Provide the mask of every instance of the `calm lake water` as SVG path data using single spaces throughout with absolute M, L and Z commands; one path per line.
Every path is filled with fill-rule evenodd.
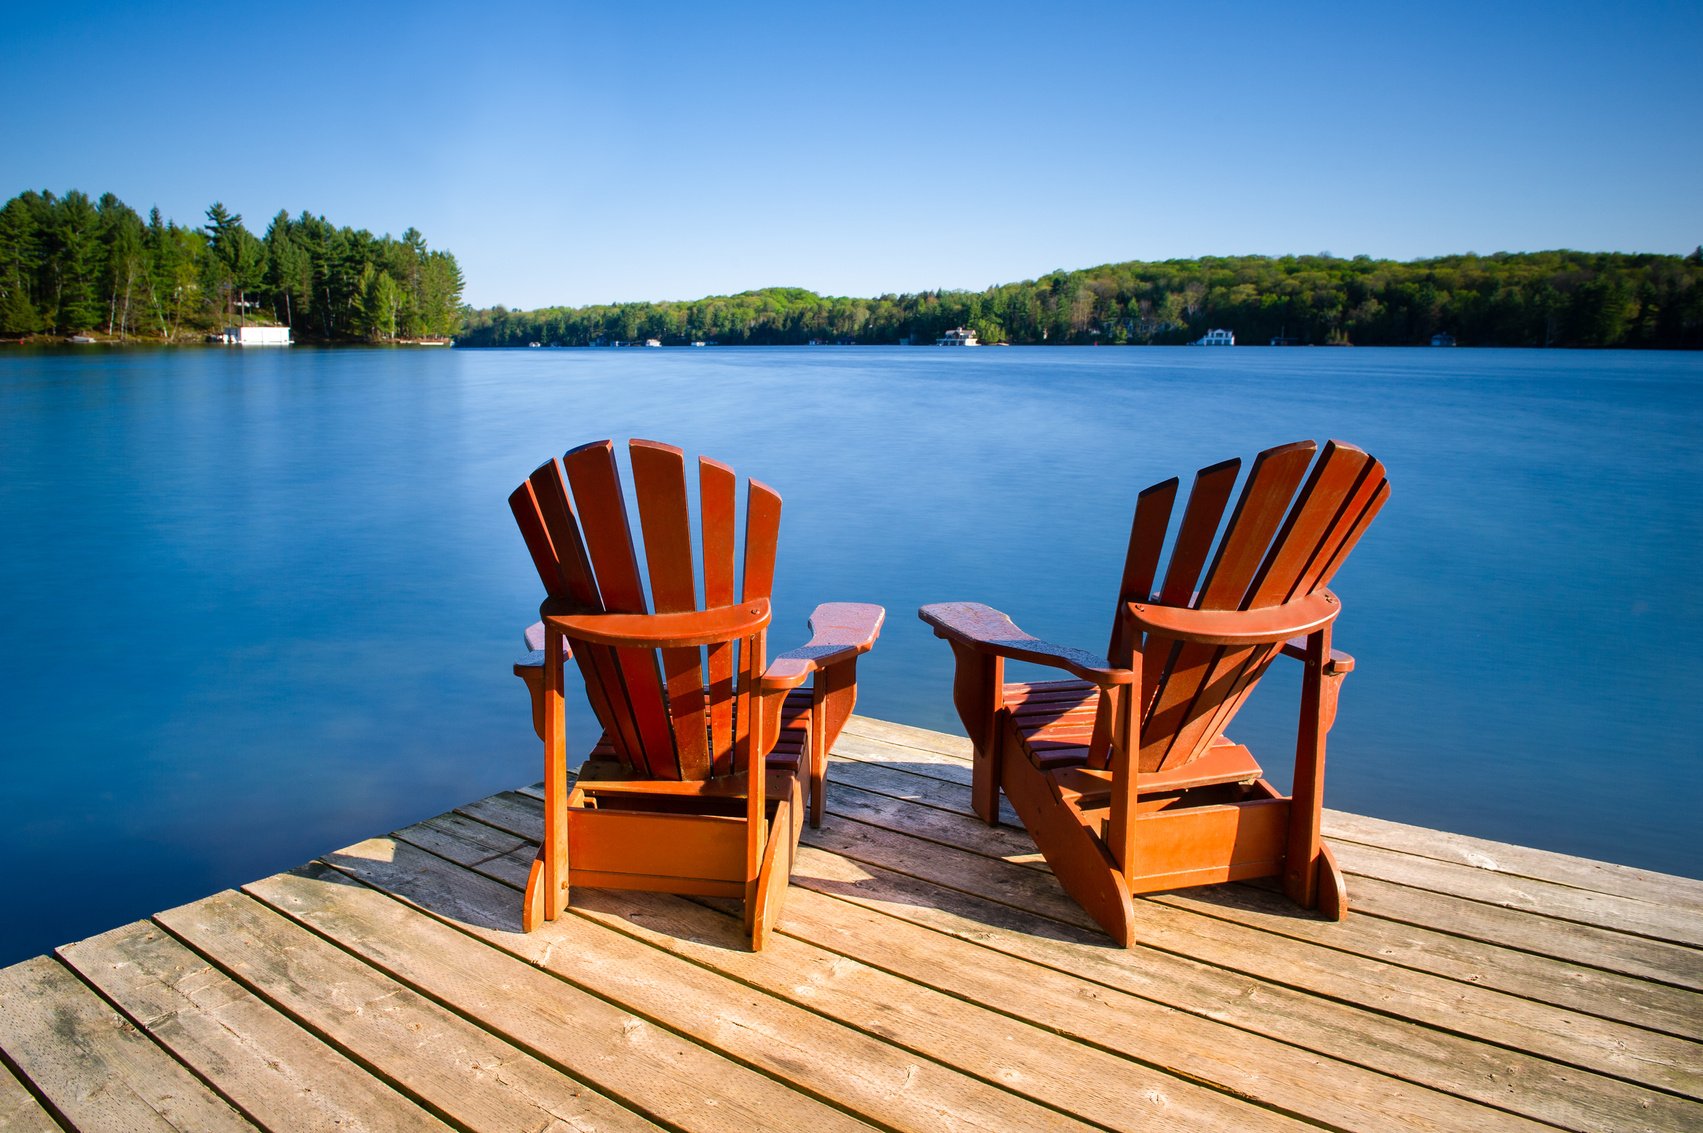
M 988 601 L 1043 638 L 1103 649 L 1135 493 L 1160 478 L 1296 438 L 1342 437 L 1388 465 L 1393 498 L 1334 585 L 1345 603 L 1336 641 L 1358 659 L 1331 742 L 1327 806 L 1701 877 L 1694 808 L 1703 791 L 1703 587 L 1703 354 L 1443 350 L 919 349 L 82 351 L 0 353 L 0 861 L 0 965 L 539 777 L 539 749 L 512 664 L 542 594 L 504 500 L 537 463 L 587 439 L 636 436 L 668 440 L 771 482 L 785 498 L 773 649 L 803 642 L 805 615 L 819 599 L 868 600 L 889 608 L 887 632 L 862 669 L 861 712 L 953 732 L 949 651 L 913 615 L 918 604 L 955 598 Z M 1293 744 L 1294 675 L 1276 669 L 1233 729 L 1281 778 Z M 575 744 L 590 742 L 589 712 L 570 704 Z

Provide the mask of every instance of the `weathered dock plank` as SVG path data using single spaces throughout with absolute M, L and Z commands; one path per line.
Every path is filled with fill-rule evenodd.
M 747 952 L 731 905 L 658 894 L 579 891 L 567 915 L 529 935 L 519 932 L 520 895 L 543 821 L 536 787 L 498 793 L 312 862 L 0 971 L 0 1126 L 9 1129 L 684 1129 L 996 1129 L 1703 1130 L 1703 883 L 1328 811 L 1325 826 L 1351 876 L 1352 916 L 1327 924 L 1259 885 L 1216 886 L 1140 899 L 1136 947 L 1115 949 L 1058 886 L 1014 816 L 988 827 L 968 811 L 969 747 L 963 738 L 854 716 L 830 761 L 828 821 L 807 834 L 779 930 L 761 955 Z
M 61 1127 L 40 1105 L 27 1089 L 8 1068 L 0 1063 L 0 1129 L 17 1133 L 60 1133 Z
M 1598 1016 L 1693 1039 L 1703 1039 L 1703 1019 L 1694 996 L 1685 991 L 1613 971 L 1532 954 L 1529 950 L 1458 936 L 1377 916 L 1353 917 L 1339 924 L 1294 915 L 1294 906 L 1264 887 L 1223 886 L 1152 898 L 1208 916 L 1232 920 L 1335 949 Z M 866 821 L 892 826 L 901 821 L 909 834 L 950 845 L 962 845 L 966 836 L 963 818 L 970 817 L 964 785 L 954 779 L 919 774 L 879 763 L 835 759 L 829 773 L 839 811 Z M 1015 819 L 1008 826 L 980 827 L 975 840 L 980 851 L 1044 871 L 1047 867 Z M 1671 951 L 1661 970 L 1682 969 L 1703 959 L 1703 953 L 1656 944 Z M 1622 947 L 1647 951 L 1655 942 L 1617 934 L 1611 940 Z M 1356 878 L 1355 899 L 1374 881 Z M 1607 950 L 1598 947 L 1591 959 L 1600 965 Z M 1558 935 L 1556 926 L 1544 926 L 1545 936 Z M 1520 917 L 1529 928 L 1534 918 Z
M 518 902 L 511 887 L 473 874 L 405 842 L 379 838 L 340 852 L 331 860 L 341 871 L 455 923 L 462 931 L 580 987 L 591 988 L 656 1026 L 700 1042 L 801 1092 L 789 1094 L 768 1079 L 753 1079 L 752 1115 L 774 1122 L 789 1108 L 802 1110 L 784 1123 L 834 1129 L 838 1114 L 810 1112 L 799 1093 L 817 1096 L 888 1127 L 953 1129 L 1085 1129 L 1071 1115 L 1035 1104 L 846 1028 L 707 969 L 679 962 L 640 942 L 574 915 L 530 935 L 518 932 Z M 446 949 L 457 929 L 414 927 L 410 935 Z M 738 923 L 728 920 L 714 943 L 724 953 L 740 949 Z M 514 909 L 511 924 L 489 924 L 492 909 Z M 283 888 L 276 878 L 253 887 L 263 897 Z M 393 901 L 398 918 L 419 916 Z M 731 1065 L 715 1077 L 738 1081 Z
M 0 1046 L 14 1070 L 28 1079 L 55 1110 L 77 1130 L 125 1133 L 148 1130 L 220 1133 L 254 1129 L 253 1125 L 56 961 L 42 956 L 0 971 Z
M 153 924 L 142 921 L 59 949 L 60 957 L 167 1051 L 197 1071 L 215 1090 L 263 1127 L 350 1133 L 449 1129 L 442 1122 L 294 1023 Z
M 230 891 L 157 915 L 162 926 L 277 1008 L 320 1035 L 401 1092 L 460 1128 L 497 1131 L 521 1127 L 583 1130 L 647 1127 L 630 1113 L 451 1010 L 420 995 L 249 898 Z

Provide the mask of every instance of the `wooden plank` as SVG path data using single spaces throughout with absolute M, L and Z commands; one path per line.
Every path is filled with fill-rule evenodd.
M 1081 1119 L 1112 1129 L 1299 1129 L 1307 1127 L 1293 1118 L 1231 1098 L 1178 1077 L 901 978 L 799 939 L 790 932 L 800 892 L 789 895 L 787 919 L 760 957 L 707 944 L 726 931 L 724 914 L 674 898 L 642 902 L 622 893 L 598 893 L 575 909 L 578 914 L 729 976 L 923 1058 L 948 1065 L 1042 1104 L 1062 1106 Z M 932 933 L 888 922 L 884 948 L 895 953 L 927 952 Z
M 1324 950 L 1307 941 L 1274 935 L 1243 924 L 1198 916 L 1160 901 L 1136 901 L 1133 908 L 1137 936 L 1144 944 L 1375 1011 L 1550 1058 L 1601 1074 L 1695 1098 L 1703 1098 L 1703 1067 L 1693 1043 L 1610 1020 L 1579 1016 L 1564 1009 L 1410 969 L 1398 969 L 1380 959 Z M 868 813 L 872 825 L 862 825 L 861 793 L 841 790 L 829 801 L 832 812 L 861 821 L 855 830 L 842 825 L 811 835 L 812 843 L 863 861 L 916 873 L 968 893 L 985 893 L 996 900 L 1074 925 L 1091 926 L 1095 922 L 1061 891 L 1049 875 L 989 856 L 918 840 L 908 830 L 881 827 L 879 809 Z M 971 817 L 943 816 L 962 825 L 959 845 L 972 847 L 984 826 Z
M 884 943 L 902 935 L 893 917 L 804 888 L 794 895 L 791 918 L 782 930 L 922 985 L 1005 1012 L 1072 1039 L 1157 1065 L 1240 1096 L 1334 1128 L 1529 1128 L 1533 1122 L 1254 1034 L 1013 957 L 957 937 L 936 933 L 904 935 L 908 946 L 899 950 Z
M 642 1117 L 397 982 L 244 895 L 228 891 L 156 916 L 157 922 L 266 1001 L 443 1119 L 462 1129 L 500 1131 L 521 1127 L 583 1130 L 652 1128 Z
M 1322 950 L 1316 945 L 1330 930 L 1307 936 L 1272 935 L 1260 923 L 1187 915 L 1199 908 L 1174 899 L 1135 902 L 1138 938 L 1171 951 L 1387 1013 L 1493 1041 L 1690 1097 L 1703 1097 L 1703 1068 L 1689 1042 L 1609 1018 L 1592 1019 L 1573 1015 L 1568 1009 L 1414 969 L 1397 969 L 1381 956 Z M 902 815 L 895 826 L 893 802 L 842 787 L 829 802 L 832 812 L 871 825 L 871 832 L 859 831 L 840 847 L 851 856 L 885 865 L 919 859 L 955 866 L 952 886 L 970 892 L 985 892 L 1071 924 L 1092 925 L 1092 919 L 1045 879 L 1025 888 L 1009 872 L 1016 864 L 997 853 L 1010 843 L 999 843 L 980 855 L 978 843 L 988 828 L 971 816 L 934 811 L 922 820 Z M 917 850 L 924 825 L 939 849 Z
M 1703 1004 L 1694 993 L 1639 978 L 1448 933 L 1425 924 L 1404 924 L 1373 915 L 1357 915 L 1343 922 L 1324 922 L 1297 914 L 1291 902 L 1262 888 L 1232 885 L 1155 898 L 1201 914 L 1235 920 L 1320 945 L 1642 1027 L 1692 1039 L 1703 1039 Z M 961 845 L 966 830 L 959 818 L 967 815 L 965 787 L 878 763 L 835 759 L 829 770 L 836 791 L 859 792 L 837 802 L 857 799 L 859 818 L 947 845 Z M 1021 828 L 977 826 L 975 851 L 1042 870 L 1048 867 Z M 1703 958 L 1693 953 L 1687 957 L 1703 971 Z
M 560 965 L 572 968 L 586 958 L 560 942 L 559 927 L 581 922 L 567 916 L 532 934 L 519 934 L 513 892 L 458 868 L 442 874 L 445 862 L 405 844 L 383 839 L 350 847 L 332 856 L 347 870 L 378 869 L 393 851 L 392 880 L 401 888 L 435 886 L 464 913 L 455 929 L 320 862 L 249 885 L 249 892 L 421 992 L 449 1004 L 484 1028 L 671 1127 L 747 1131 L 783 1118 L 826 1130 L 865 1128 L 861 1124 L 638 1015 L 488 946 L 468 932 L 532 944 L 542 955 L 557 954 Z M 686 1013 L 692 1009 L 690 993 L 677 1006 Z M 467 885 L 486 887 L 470 897 Z
M 789 902 L 788 919 L 760 963 L 706 949 L 701 942 L 714 912 L 673 904 L 666 909 L 600 894 L 593 907 L 578 912 L 737 974 L 753 983 L 924 1054 L 937 1049 L 940 1057 L 1009 1088 L 1066 1101 L 1074 1113 L 1114 1129 L 1177 1124 L 1190 1129 L 1293 1127 L 1296 1118 L 1337 1128 L 1472 1129 L 1534 1129 L 1543 1126 L 1125 995 L 806 890 L 796 890 Z M 1190 1078 L 1226 1092 L 1220 1096 L 1184 1083 Z
M 556 977 L 590 989 L 655 1024 L 690 1037 L 772 1077 L 744 1074 L 757 1128 L 806 1125 L 813 1129 L 847 1127 L 851 1119 L 810 1099 L 819 1097 L 888 1129 L 1085 1129 L 1078 1120 L 758 992 L 580 917 L 566 917 L 531 935 L 505 931 L 497 912 L 515 905 L 512 889 L 399 841 L 377 839 L 340 851 L 334 859 L 340 869 L 438 917 L 450 919 L 468 934 Z M 282 875 L 250 888 L 389 966 L 392 938 L 405 930 L 402 922 L 387 926 L 372 898 Z M 398 962 L 414 963 L 413 952 L 449 952 L 478 945 L 447 927 L 413 913 L 405 931 L 414 944 Z M 371 937 L 349 941 L 330 899 L 361 906 L 359 923 L 370 927 Z M 502 1026 L 469 989 L 457 989 L 455 1003 L 491 1026 Z M 727 917 L 722 934 L 708 943 L 723 950 L 744 949 L 741 923 Z M 729 1085 L 741 1082 L 730 1061 L 719 1079 Z M 519 964 L 486 947 L 481 950 L 504 964 Z
M 1703 881 L 1513 844 L 1440 831 L 1339 811 L 1324 811 L 1326 835 L 1331 838 L 1523 878 L 1528 878 L 1703 913 Z
M 1695 991 L 1703 990 L 1703 956 L 1695 949 L 1579 924 L 1565 924 L 1565 931 L 1557 931 L 1562 923 L 1515 909 L 1469 901 L 1367 877 L 1355 877 L 1351 884 L 1356 911 L 1416 926 L 1446 926 L 1449 933 Z
M 729 914 L 675 897 L 600 891 L 577 896 L 574 913 L 868 1034 L 1043 1103 L 1062 1101 L 1057 1072 L 1067 1065 L 1074 1083 L 1068 1093 L 1068 1107 L 1074 1115 L 1113 1128 L 1148 1128 L 1156 1121 L 1192 1128 L 1298 1128 L 1294 1120 L 1265 1109 L 1253 1109 L 1191 1083 L 998 1014 L 1000 1001 L 942 994 L 799 939 L 773 938 L 760 955 L 727 948 L 718 942 L 740 930 Z M 875 951 L 927 957 L 943 938 L 923 930 L 881 919 L 881 934 L 867 942 Z M 469 843 L 464 853 L 471 868 L 512 884 L 522 876 L 514 864 L 479 860 L 479 846 Z M 1221 1059 L 1222 1067 L 1257 1090 L 1268 1074 Z M 790 894 L 784 932 L 793 937 L 797 902 L 825 900 L 800 890 Z M 1158 1036 L 1148 1031 L 1143 1050 Z
M 1573 922 L 1695 947 L 1703 947 L 1703 918 L 1689 910 L 1528 878 L 1514 877 L 1485 870 L 1346 841 L 1336 847 L 1339 864 L 1349 872 L 1473 901 L 1516 909 L 1554 919 L 1557 933 L 1567 931 L 1563 922 Z
M 940 755 L 954 756 L 968 768 L 974 753 L 972 744 L 967 736 L 892 722 L 854 713 L 848 718 L 842 735 L 861 736 Z
M 1460 900 L 1358 876 L 1351 884 L 1355 911 L 1501 946 L 1691 990 L 1703 990 L 1703 958 L 1697 950 L 1574 923 L 1564 932 L 1555 932 L 1555 922 L 1516 910 Z M 967 793 L 972 778 L 968 761 L 951 750 L 969 745 L 965 739 L 903 726 L 889 728 L 885 722 L 854 715 L 830 759 L 830 776 L 848 774 L 835 767 L 841 760 L 871 768 L 898 759 L 908 774 L 936 778 Z M 1017 818 L 1002 801 L 1002 822 L 1021 827 Z M 1327 822 L 1344 812 L 1325 811 Z M 902 736 L 908 744 L 894 743 L 888 736 Z M 940 737 L 941 742 L 930 747 L 930 736 Z M 964 807 L 954 804 L 951 809 L 962 813 Z
M 1703 1041 L 1703 998 L 1696 992 L 1433 929 L 1387 919 L 1361 911 L 1339 923 L 1298 916 L 1292 903 L 1279 893 L 1254 885 L 1231 885 L 1157 896 L 1153 899 L 1201 915 L 1230 920 L 1304 941 L 1324 949 L 1333 949 L 1578 1012 L 1695 1041 Z M 1353 883 L 1358 897 L 1361 878 Z
M 255 1121 L 268 1128 L 349 1133 L 448 1129 L 440 1121 L 286 1018 L 151 923 L 138 922 L 59 949 L 59 955 L 149 1035 Z
M 62 1128 L 8 1068 L 0 1061 L 0 1129 L 13 1133 L 61 1133 Z
M 807 838 L 838 852 L 802 851 L 794 884 L 860 902 L 873 892 L 871 907 L 1113 988 L 1462 1097 L 1581 1130 L 1608 1127 L 1661 1128 L 1663 1120 L 1690 1121 L 1702 1116 L 1695 1104 L 1609 1077 L 1575 1071 L 1518 1047 L 1504 1051 L 1475 1036 L 1453 1033 L 1455 991 L 1472 998 L 1472 987 L 1440 988 L 1421 974 L 1370 965 L 1371 976 L 1351 971 L 1327 990 L 1333 996 L 1358 988 L 1364 1007 L 1334 1001 L 1289 984 L 1331 982 L 1301 978 L 1280 960 L 1239 961 L 1237 953 L 1279 944 L 1249 932 L 1206 959 L 1185 928 L 1196 918 L 1161 906 L 1143 911 L 1139 947 L 1127 953 L 1104 948 L 1104 938 L 1046 874 L 1026 869 L 1026 879 L 928 868 L 940 859 L 975 859 L 975 854 L 905 839 L 860 823 L 840 821 Z M 1547 1017 L 1566 1037 L 1537 1038 L 1592 1057 L 1592 1041 L 1607 1041 L 1592 1019 L 1551 1012 Z M 1692 1044 L 1669 1044 L 1665 1064 L 1651 1069 L 1649 1077 L 1695 1080 L 1697 1065 Z M 1607 1057 L 1623 1071 L 1654 1054 L 1664 1037 L 1632 1031 L 1634 1054 Z M 1289 948 L 1308 964 L 1325 969 L 1352 959 L 1322 950 Z M 1501 1031 L 1531 1037 L 1537 1026 L 1518 1018 Z M 1436 1017 L 1429 1025 L 1404 1019 L 1415 1013 Z M 1503 996 L 1494 1002 L 1517 1009 L 1521 1001 Z M 1410 978 L 1422 984 L 1418 994 L 1407 989 Z M 541 828 L 534 800 L 532 830 Z M 1052 900 L 1036 895 L 1042 886 L 1052 891 Z M 1638 1124 L 1640 1115 L 1657 1118 L 1654 1124 Z M 1266 979 L 1256 970 L 1271 969 L 1276 979 Z
M 47 957 L 38 957 L 0 971 L 0 1047 L 8 1063 L 73 1127 L 86 1132 L 139 1133 L 150 1130 L 180 1130 L 192 1133 L 251 1130 L 255 1127 L 58 963 Z
M 1103 936 L 894 871 L 804 845 L 795 868 L 794 886 L 823 893 L 1106 987 L 1488 1106 L 1582 1132 L 1609 1128 L 1650 1131 L 1693 1127 L 1703 1116 L 1703 1108 L 1693 1102 L 1561 1066 L 1547 1060 L 1365 1011 L 1139 945 L 1129 950 L 1106 948 Z M 1318 1088 L 1333 1089 L 1327 1079 Z

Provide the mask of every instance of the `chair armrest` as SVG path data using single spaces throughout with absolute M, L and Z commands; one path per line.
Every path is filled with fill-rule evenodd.
M 885 618 L 885 609 L 878 605 L 855 603 L 825 603 L 816 607 L 807 622 L 813 636 L 805 645 L 778 655 L 770 663 L 759 683 L 760 692 L 774 692 L 800 687 L 814 672 L 854 658 L 870 650 L 878 637 Z
M 1355 666 L 1354 657 L 1333 648 L 1324 668 L 1326 675 L 1342 675 L 1352 671 Z M 1284 643 L 1281 651 L 1282 655 L 1300 660 L 1306 660 L 1305 638 L 1296 638 Z
M 979 603 L 942 603 L 923 606 L 918 611 L 919 618 L 933 627 L 937 636 L 978 652 L 1062 669 L 1104 688 L 1127 684 L 1135 679 L 1133 670 L 1109 667 L 1103 659 L 1086 651 L 1047 642 L 1022 631 L 1002 612 Z
M 1281 643 L 1295 636 L 1308 634 L 1331 622 L 1340 612 L 1340 603 L 1329 590 L 1320 590 L 1308 596 L 1276 606 L 1247 610 L 1206 610 L 1132 602 L 1126 605 L 1132 619 L 1143 630 L 1180 641 L 1207 644 L 1242 646 Z
M 521 675 L 520 670 L 524 668 L 542 668 L 545 631 L 543 621 L 538 621 L 527 627 L 523 632 L 523 645 L 528 652 L 514 664 L 517 675 Z M 562 643 L 562 657 L 565 662 L 573 657 L 569 643 L 564 639 Z
M 772 613 L 767 599 L 701 610 L 655 614 L 589 612 L 571 602 L 552 598 L 543 603 L 539 611 L 545 622 L 562 630 L 568 637 L 594 644 L 616 647 L 658 648 L 691 647 L 722 643 L 755 634 L 769 623 Z

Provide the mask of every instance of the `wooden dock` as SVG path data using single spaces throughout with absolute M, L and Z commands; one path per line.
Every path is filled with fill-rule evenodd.
M 1240 884 L 1138 900 L 1138 947 L 1115 950 L 1062 893 L 1018 824 L 989 828 L 969 816 L 966 740 L 855 717 L 834 752 L 827 822 L 807 836 L 778 936 L 761 955 L 738 950 L 739 923 L 723 909 L 677 897 L 581 891 L 571 915 L 529 936 L 518 933 L 520 893 L 543 821 L 536 790 L 503 793 L 276 875 L 0 970 L 0 1127 L 9 1130 L 627 1130 L 842 1130 L 1260 1129 L 1703 1130 L 1703 882 L 1330 812 L 1326 832 L 1348 874 L 1353 913 L 1338 925 L 1298 912 L 1270 890 Z

